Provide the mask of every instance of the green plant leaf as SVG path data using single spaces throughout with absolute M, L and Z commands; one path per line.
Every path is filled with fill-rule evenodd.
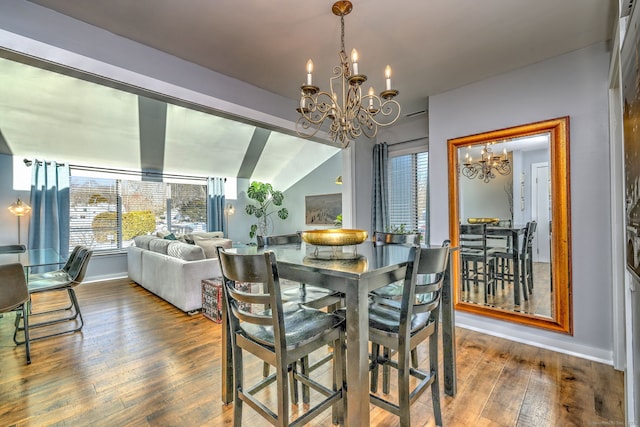
M 285 208 L 281 208 L 277 213 L 278 217 L 284 220 L 288 218 L 288 210 Z

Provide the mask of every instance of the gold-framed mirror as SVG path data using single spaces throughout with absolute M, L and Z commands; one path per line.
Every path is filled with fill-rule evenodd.
M 450 237 L 453 245 L 461 248 L 452 259 L 454 272 L 452 284 L 456 310 L 463 311 L 564 333 L 572 334 L 572 316 L 569 147 L 569 116 L 552 119 L 448 140 Z

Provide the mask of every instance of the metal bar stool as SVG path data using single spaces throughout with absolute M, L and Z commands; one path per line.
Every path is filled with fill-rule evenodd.
M 223 248 L 218 248 L 218 255 L 222 276 L 225 301 L 229 323 L 234 372 L 234 426 L 242 426 L 242 412 L 244 403 L 248 405 L 275 426 L 304 425 L 327 409 L 333 408 L 333 421 L 342 425 L 346 401 L 345 397 L 344 318 L 335 314 L 325 312 L 297 303 L 283 303 L 275 254 L 269 251 L 258 255 L 240 255 L 226 252 Z M 308 356 L 312 352 L 327 345 L 333 345 L 333 387 L 329 389 L 296 370 L 296 361 Z M 322 395 L 322 400 L 297 417 L 294 422 L 289 423 L 288 374 Z M 243 351 L 248 352 L 276 367 L 275 373 L 251 386 L 244 385 Z M 277 389 L 277 412 L 272 411 L 254 395 L 275 381 Z M 249 293 L 236 289 L 235 281 L 262 284 L 262 293 Z M 254 309 L 254 305 L 263 306 L 262 310 Z

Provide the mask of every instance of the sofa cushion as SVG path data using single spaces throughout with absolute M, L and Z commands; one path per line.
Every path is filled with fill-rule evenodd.
M 218 238 L 210 238 L 206 239 L 200 238 L 195 238 L 194 241 L 196 246 L 201 247 L 204 251 L 205 257 L 209 259 L 218 257 L 217 252 L 217 247 L 222 247 L 228 249 L 232 247 L 232 242 L 230 239 Z
M 224 237 L 224 233 L 220 231 L 215 231 L 213 232 L 194 232 L 187 236 L 191 238 L 195 241 L 196 236 L 197 237 L 206 238 L 222 238 Z
M 152 240 L 156 240 L 157 238 L 156 236 L 150 235 L 141 235 L 143 236 L 138 236 L 134 237 L 134 242 L 136 247 L 143 249 L 149 250 L 149 244 Z
M 171 243 L 168 247 L 167 251 L 167 255 L 187 261 L 192 261 L 205 259 L 205 252 L 202 247 L 197 246 L 177 241 Z
M 149 250 L 166 255 L 167 254 L 168 246 L 174 242 L 176 241 L 161 239 L 156 237 L 156 238 L 150 241 L 149 244 Z

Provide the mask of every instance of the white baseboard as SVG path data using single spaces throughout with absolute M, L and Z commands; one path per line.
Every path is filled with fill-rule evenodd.
M 481 333 L 536 347 L 589 360 L 608 365 L 613 366 L 612 354 L 610 352 L 589 348 L 590 353 L 581 352 L 542 343 L 528 339 L 494 331 L 485 329 L 460 322 L 456 320 L 456 326 Z

